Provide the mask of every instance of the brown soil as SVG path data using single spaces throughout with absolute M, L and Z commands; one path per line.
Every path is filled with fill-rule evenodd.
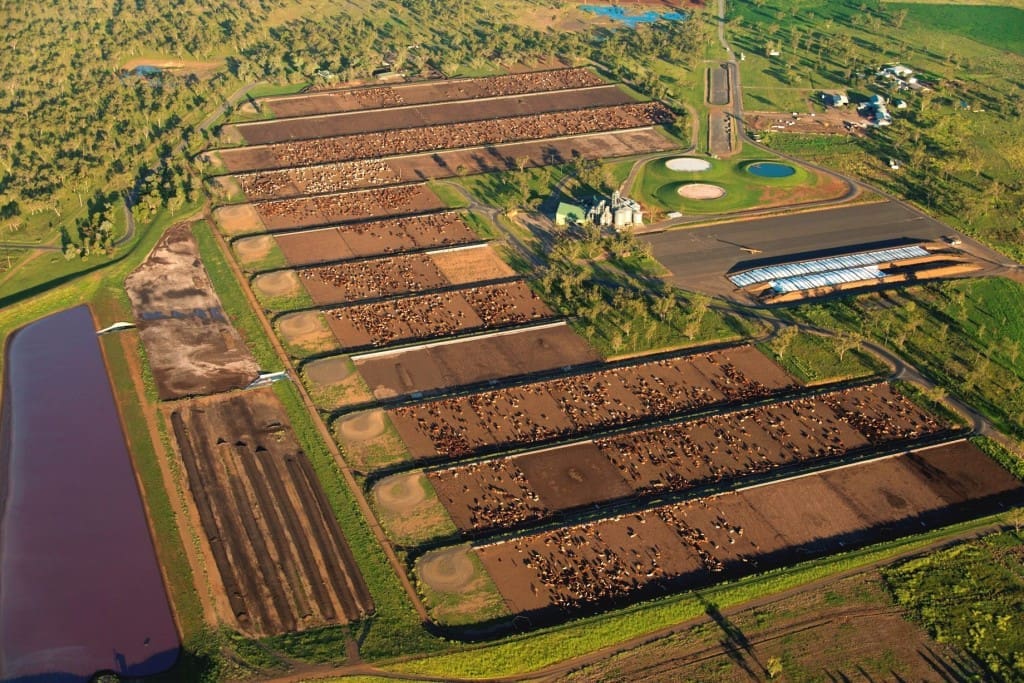
M 427 214 L 284 234 L 274 236 L 290 264 L 297 266 L 361 257 L 372 257 L 418 249 L 471 243 L 479 239 L 457 212 L 446 211 L 438 213 Z
M 502 76 L 414 83 L 390 86 L 319 92 L 315 94 L 267 98 L 260 100 L 260 104 L 269 108 L 279 118 L 417 104 L 500 96 L 601 85 L 605 81 L 587 69 L 565 69 L 542 72 L 525 73 Z
M 180 74 L 194 74 L 199 76 L 208 77 L 217 71 L 223 69 L 225 65 L 224 61 L 220 60 L 202 62 L 198 61 L 192 61 L 144 58 L 134 58 L 125 62 L 121 68 L 129 72 L 140 66 L 153 66 Z
M 187 224 L 178 224 L 167 231 L 144 262 L 127 277 L 125 285 L 154 376 L 160 398 L 167 399 L 214 393 L 247 386 L 259 375 L 259 368 L 240 336 L 227 319 L 201 262 L 197 245 Z
M 252 283 L 255 290 L 260 294 L 267 297 L 280 297 L 293 296 L 301 292 L 301 284 L 295 271 L 283 270 L 257 276 Z
M 862 118 L 853 105 L 840 108 L 828 108 L 823 112 L 819 111 L 813 116 L 805 112 L 798 112 L 798 117 L 794 118 L 791 112 L 745 112 L 745 126 L 752 130 L 763 131 L 814 134 L 864 135 L 865 131 L 860 127 L 860 123 L 868 121 Z M 847 126 L 847 122 L 854 124 Z
M 495 328 L 552 318 L 554 314 L 521 280 L 413 296 L 388 301 L 353 305 L 327 311 L 328 323 L 343 350 L 385 346 L 402 342 L 452 335 L 456 333 Z
M 430 258 L 450 284 L 461 284 L 512 277 L 516 272 L 499 257 L 489 245 L 482 245 L 461 249 L 456 249 L 432 253 Z
M 256 209 L 251 204 L 241 204 L 220 207 L 214 210 L 213 217 L 223 233 L 229 237 L 246 233 L 264 232 L 266 229 Z
M 493 390 L 392 409 L 389 414 L 414 458 L 460 457 L 479 452 L 552 440 L 710 407 L 745 402 L 790 388 L 794 383 L 786 373 L 751 346 L 744 346 L 635 364 L 524 385 Z
M 447 101 L 391 109 L 329 114 L 312 117 L 284 119 L 238 124 L 237 129 L 244 136 L 246 144 L 257 145 L 287 141 L 421 127 L 578 109 L 624 104 L 635 101 L 630 95 L 614 84 L 582 89 L 509 96 L 469 102 Z
M 670 680 L 689 680 L 713 683 L 767 679 L 766 663 L 773 657 L 785 663 L 781 680 L 890 681 L 972 680 L 981 677 L 975 666 L 949 646 L 931 640 L 922 628 L 904 617 L 899 607 L 894 607 L 879 575 L 875 572 L 843 579 L 817 589 L 775 600 L 766 605 L 709 616 L 706 623 L 642 645 L 573 672 L 560 680 L 576 683 L 600 680 L 618 680 L 648 683 Z
M 205 532 L 225 586 L 239 628 L 252 636 L 263 636 L 358 620 L 374 610 L 370 595 L 306 455 L 299 449 L 283 408 L 271 389 L 259 389 L 240 395 L 189 404 L 171 414 L 171 422 Z
M 469 464 L 431 473 L 431 479 L 439 496 L 460 529 L 475 531 L 513 526 L 522 520 L 508 515 L 503 499 L 508 493 L 493 472 L 515 472 L 516 498 L 535 501 L 535 519 L 583 505 L 609 502 L 620 498 L 680 491 L 696 486 L 737 479 L 817 459 L 839 459 L 873 449 L 912 442 L 942 432 L 943 426 L 884 384 L 856 388 L 599 439 L 584 443 L 491 460 L 485 472 Z
M 390 426 L 388 416 L 380 408 L 344 416 L 335 423 L 335 432 L 339 442 L 343 444 L 345 457 L 350 461 L 357 471 L 366 472 L 385 466 L 400 463 L 408 459 L 401 440 Z
M 425 493 L 420 480 L 423 473 L 417 472 L 394 475 L 383 480 L 373 487 L 376 503 L 392 513 L 407 513 L 414 509 L 426 499 Z
M 503 379 L 598 361 L 599 355 L 565 323 L 550 327 L 522 330 L 440 344 L 434 344 L 354 358 L 356 366 L 376 397 L 380 399 L 419 392 L 425 393 L 444 388 L 470 385 L 491 380 Z
M 243 264 L 249 264 L 257 262 L 269 256 L 275 244 L 273 236 L 268 235 L 262 235 L 251 237 L 243 238 L 233 243 L 233 249 L 239 261 Z
M 233 173 L 333 162 L 350 161 L 466 147 L 472 147 L 651 126 L 673 122 L 676 117 L 663 105 L 655 101 L 576 110 L 407 129 L 399 132 L 386 131 L 280 143 L 265 146 L 224 149 L 218 151 L 221 161 Z
M 446 208 L 444 204 L 425 184 L 417 184 L 318 196 L 276 200 L 258 203 L 254 207 L 269 232 L 297 228 L 432 211 Z
M 291 347 L 307 351 L 311 353 L 336 348 L 334 340 L 329 327 L 325 324 L 322 313 L 315 311 L 303 311 L 282 316 L 277 323 L 278 330 L 283 340 Z
M 698 587 L 721 579 L 788 564 L 806 557 L 822 555 L 993 511 L 1024 494 L 1024 486 L 982 452 L 965 441 L 919 452 L 876 460 L 716 496 L 678 503 L 616 518 L 532 535 L 476 549 L 512 612 L 528 612 L 553 607 L 568 611 L 583 605 L 638 597 L 666 586 Z
M 317 192 L 329 192 L 374 187 L 412 180 L 449 178 L 454 176 L 517 170 L 519 163 L 525 160 L 525 169 L 568 162 L 574 158 L 603 159 L 672 149 L 677 145 L 653 129 L 639 129 L 491 146 L 459 150 L 450 150 L 381 159 L 343 162 L 269 171 L 258 171 L 237 176 L 249 199 L 272 199 Z
M 310 380 L 319 384 L 334 384 L 342 382 L 352 374 L 346 357 L 332 357 L 313 361 L 303 366 L 303 371 Z
M 306 289 L 315 302 L 322 305 L 337 304 L 433 290 L 453 285 L 510 277 L 515 274 L 488 246 L 480 245 L 471 248 L 442 252 L 387 256 L 379 259 L 363 260 L 302 269 L 297 273 Z

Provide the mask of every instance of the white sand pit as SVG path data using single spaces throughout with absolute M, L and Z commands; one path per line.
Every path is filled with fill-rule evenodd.
M 292 270 L 283 270 L 257 276 L 253 281 L 254 286 L 261 295 L 268 297 L 294 296 L 300 292 L 301 285 L 297 274 Z
M 711 200 L 723 197 L 726 193 L 725 189 L 717 185 L 702 183 L 692 183 L 680 186 L 677 190 L 678 195 L 686 199 L 705 200 Z
M 689 157 L 680 157 L 671 159 L 665 162 L 665 165 L 669 170 L 683 172 L 701 172 L 711 169 L 711 163 L 704 159 Z

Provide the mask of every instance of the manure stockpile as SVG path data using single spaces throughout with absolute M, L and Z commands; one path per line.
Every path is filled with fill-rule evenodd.
M 242 394 L 189 403 L 171 413 L 172 426 L 203 528 L 221 578 L 234 621 L 242 631 L 254 636 L 264 636 L 334 624 L 345 624 L 368 615 L 373 609 L 372 599 L 310 463 L 296 441 L 281 403 L 270 389 L 264 388 Z

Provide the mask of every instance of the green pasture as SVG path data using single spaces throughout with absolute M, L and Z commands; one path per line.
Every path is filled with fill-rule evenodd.
M 665 164 L 675 156 L 667 156 L 647 162 L 631 191 L 642 205 L 653 205 L 664 211 L 678 211 L 690 214 L 716 214 L 755 208 L 761 205 L 778 190 L 814 184 L 817 179 L 813 174 L 797 165 L 772 158 L 770 154 L 749 147 L 745 152 L 731 159 L 708 159 L 712 167 L 706 171 L 692 172 L 672 171 Z M 678 195 L 678 188 L 691 183 L 706 183 L 720 186 L 727 192 L 722 198 L 709 200 L 686 199 Z M 777 162 L 792 166 L 796 170 L 793 175 L 782 178 L 766 178 L 757 176 L 747 170 L 750 165 L 759 161 Z
M 931 33 L 960 36 L 989 47 L 1024 55 L 1024 8 L 1011 6 L 916 3 L 886 3 L 885 7 L 891 11 L 907 10 L 908 14 L 903 27 L 910 32 Z

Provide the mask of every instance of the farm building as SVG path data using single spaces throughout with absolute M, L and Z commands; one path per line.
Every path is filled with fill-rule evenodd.
M 582 222 L 586 213 L 583 208 L 566 202 L 560 202 L 556 209 L 555 224 L 559 226 L 566 226 L 569 222 L 578 223 Z
M 847 94 L 843 92 L 826 92 L 821 94 L 821 98 L 824 105 L 828 107 L 838 107 L 843 106 L 849 103 L 849 100 Z

